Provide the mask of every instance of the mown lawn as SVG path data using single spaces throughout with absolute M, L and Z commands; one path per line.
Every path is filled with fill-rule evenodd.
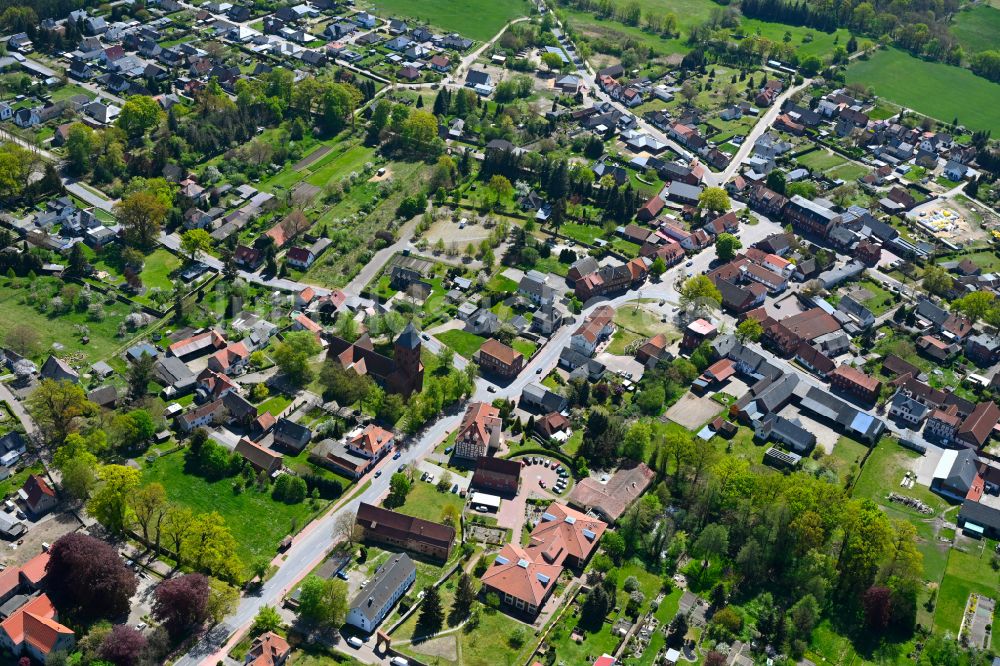
M 292 398 L 286 395 L 280 394 L 268 398 L 258 406 L 258 413 L 268 412 L 276 417 L 292 403 Z
M 938 631 L 947 631 L 957 635 L 969 594 L 974 592 L 995 598 L 1000 587 L 1000 574 L 989 565 L 993 548 L 996 542 L 990 541 L 981 542 L 961 539 L 968 549 L 965 553 L 953 548 L 950 553 L 946 570 L 938 594 L 934 619 L 935 627 Z M 991 642 L 995 651 L 1000 645 L 1000 639 L 995 631 Z
M 521 338 L 513 339 L 511 346 L 522 354 L 526 360 L 530 358 L 537 348 L 537 344 Z
M 504 2 L 490 2 L 486 0 L 439 0 L 429 3 L 418 0 L 377 0 L 370 5 L 383 19 L 396 18 L 412 19 L 429 24 L 447 32 L 457 32 L 463 36 L 480 41 L 486 41 L 496 35 L 504 24 L 512 19 L 528 15 L 528 4 L 523 0 L 508 0 Z
M 146 256 L 140 276 L 146 289 L 158 288 L 164 290 L 172 290 L 173 284 L 170 275 L 181 267 L 183 262 L 175 255 L 163 248 L 159 248 Z
M 994 102 L 1000 98 L 1000 85 L 977 76 L 967 69 L 921 60 L 897 49 L 888 49 L 877 52 L 872 58 L 855 60 L 847 70 L 847 82 L 873 87 L 876 94 L 921 113 L 949 123 L 957 117 L 960 123 L 972 128 L 1000 132 L 1000 107 Z
M 219 512 L 236 539 L 239 556 L 247 563 L 258 557 L 273 557 L 282 538 L 290 534 L 294 534 L 308 522 L 312 513 L 308 502 L 292 505 L 274 501 L 268 491 L 263 493 L 252 489 L 236 494 L 233 490 L 233 479 L 229 478 L 211 482 L 184 472 L 184 456 L 179 452 L 161 457 L 146 465 L 142 472 L 143 483 L 158 482 L 164 486 L 169 500 L 188 507 L 197 513 Z
M 401 513 L 433 522 L 441 522 L 444 508 L 449 505 L 453 505 L 460 513 L 465 501 L 458 494 L 454 494 L 449 491 L 439 492 L 436 485 L 439 479 L 435 479 L 435 484 L 424 482 L 418 480 L 414 482 L 404 504 L 394 509 Z
M 453 329 L 434 336 L 440 341 L 452 349 L 459 355 L 469 359 L 477 352 L 486 339 L 478 335 L 463 330 Z

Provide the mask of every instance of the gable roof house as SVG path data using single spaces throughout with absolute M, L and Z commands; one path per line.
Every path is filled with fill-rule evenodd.
M 499 448 L 502 441 L 502 423 L 499 410 L 491 405 L 483 402 L 473 402 L 468 406 L 457 433 L 454 446 L 454 456 L 471 460 L 476 460 L 482 457 L 493 455 Z
M 285 418 L 281 418 L 277 420 L 273 429 L 273 446 L 297 453 L 302 451 L 311 439 L 312 433 L 309 428 Z
M 69 651 L 75 642 L 75 635 L 72 630 L 58 622 L 58 613 L 45 593 L 33 598 L 16 610 L 0 624 L 0 644 L 16 656 L 29 656 L 41 663 L 45 663 L 49 653 L 62 650 Z
M 345 622 L 367 633 L 374 631 L 385 618 L 398 600 L 415 581 L 416 575 L 415 565 L 405 552 L 394 555 L 384 564 L 377 569 L 370 583 L 362 589 L 352 601 L 346 616 Z

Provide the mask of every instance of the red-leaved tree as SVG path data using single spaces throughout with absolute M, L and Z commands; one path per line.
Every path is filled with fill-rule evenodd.
M 65 535 L 54 542 L 50 550 L 50 558 L 46 568 L 46 587 L 58 607 L 70 611 L 78 617 L 84 619 L 119 617 L 128 613 L 130 600 L 137 588 L 137 579 L 133 572 L 128 569 L 114 547 L 99 539 L 78 532 Z
M 141 632 L 129 626 L 123 624 L 114 626 L 111 632 L 106 635 L 99 648 L 100 659 L 113 663 L 117 666 L 135 666 L 141 662 L 148 642 Z
M 892 605 L 892 594 L 888 588 L 880 586 L 872 586 L 865 591 L 862 596 L 862 604 L 868 626 L 873 630 L 882 631 L 887 628 L 891 617 Z
M 202 624 L 207 618 L 207 606 L 210 590 L 207 577 L 201 574 L 188 574 L 162 582 L 156 589 L 152 615 L 161 622 L 174 640 L 186 631 Z

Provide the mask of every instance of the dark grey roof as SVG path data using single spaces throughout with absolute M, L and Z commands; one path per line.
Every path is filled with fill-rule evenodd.
M 12 451 L 22 450 L 26 450 L 26 443 L 22 434 L 16 431 L 12 431 L 0 437 L 0 454 L 5 454 Z
M 409 322 L 396 340 L 396 345 L 406 349 L 415 349 L 419 348 L 421 344 L 419 335 L 412 322 Z
M 814 448 L 816 443 L 816 436 L 804 428 L 797 422 L 775 414 L 772 414 L 765 418 L 764 423 L 776 439 L 787 445 L 795 453 L 801 455 L 806 454 Z
M 927 299 L 921 299 L 918 303 L 915 314 L 939 326 L 944 323 L 948 316 L 948 312 Z
M 161 358 L 157 361 L 154 367 L 154 375 L 165 384 L 177 388 L 181 386 L 188 386 L 193 384 L 195 376 L 190 370 L 185 363 L 178 358 L 170 356 Z
M 379 615 L 405 580 L 415 574 L 415 565 L 406 553 L 399 553 L 394 556 L 376 570 L 372 582 L 363 589 L 359 593 L 351 603 L 350 609 L 359 611 L 372 625 L 379 619 Z
M 277 419 L 274 429 L 275 437 L 281 436 L 282 438 L 298 442 L 304 441 L 308 441 L 312 434 L 310 429 L 302 425 L 285 418 Z
M 1000 532 L 1000 510 L 984 504 L 968 499 L 962 503 L 959 515 L 959 520 L 964 523 L 971 522 L 980 526 L 991 529 L 995 532 Z
M 957 452 L 956 458 L 943 483 L 951 490 L 959 494 L 964 495 L 968 492 L 976 478 L 978 466 L 978 460 L 974 451 L 966 449 Z

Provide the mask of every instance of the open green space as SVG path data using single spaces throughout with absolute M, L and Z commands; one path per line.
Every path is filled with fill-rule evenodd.
M 362 172 L 365 163 L 372 159 L 373 150 L 365 146 L 357 145 L 337 155 L 332 159 L 326 162 L 327 154 L 311 166 L 321 165 L 315 168 L 306 180 L 310 184 L 322 187 L 330 181 L 340 181 L 349 176 L 353 172 Z
M 267 412 L 276 417 L 287 408 L 292 402 L 292 397 L 282 394 L 272 396 L 257 406 L 259 413 Z
M 829 169 L 841 166 L 847 163 L 846 159 L 836 154 L 821 148 L 795 158 L 799 165 L 816 172 L 824 172 Z
M 949 259 L 960 261 L 964 259 L 969 259 L 982 269 L 983 273 L 987 273 L 1000 271 L 1000 256 L 989 250 L 983 250 L 954 257 Z
M 1000 31 L 1000 10 L 987 5 L 979 5 L 959 12 L 955 15 L 951 33 L 959 42 L 967 55 L 990 49 L 995 49 Z
M 95 300 L 101 304 L 101 314 L 99 318 L 85 309 L 81 311 L 75 307 L 57 314 L 51 308 L 52 299 L 62 290 L 63 283 L 56 278 L 40 277 L 34 280 L 24 279 L 4 279 L 0 291 L 0 340 L 5 340 L 8 333 L 15 328 L 23 325 L 35 331 L 37 344 L 33 359 L 44 361 L 50 352 L 55 352 L 76 367 L 88 365 L 105 358 L 126 347 L 130 340 L 141 335 L 145 329 L 129 333 L 124 337 L 118 337 L 119 327 L 130 312 L 130 308 L 124 304 L 95 293 Z M 59 343 L 63 348 L 57 351 L 52 345 Z M 84 343 L 83 330 L 88 341 Z M 45 312 L 38 309 L 44 306 Z
M 880 316 L 891 308 L 894 302 L 892 294 L 880 284 L 873 280 L 869 279 L 864 279 L 858 285 L 871 294 L 871 297 L 862 301 L 863 305 L 871 310 L 875 316 Z
M 978 593 L 995 599 L 1000 588 L 1000 574 L 990 566 L 990 560 L 993 556 L 992 550 L 996 542 L 962 539 L 965 550 L 951 549 L 946 570 L 938 594 L 934 618 L 935 628 L 940 631 L 948 631 L 953 635 L 957 635 L 970 593 Z M 992 646 L 995 651 L 1000 645 L 997 633 L 993 631 Z
M 307 523 L 312 513 L 308 502 L 290 505 L 272 500 L 269 489 L 263 493 L 251 487 L 238 494 L 233 491 L 233 478 L 211 481 L 185 473 L 182 453 L 174 453 L 158 458 L 142 470 L 143 483 L 158 482 L 164 486 L 169 500 L 188 507 L 196 513 L 219 512 L 236 539 L 238 552 L 245 563 L 259 557 L 272 557 L 282 539 L 289 534 L 294 534 Z
M 518 338 L 513 340 L 511 344 L 512 348 L 521 353 L 527 361 L 532 356 L 537 348 L 537 344 L 522 338 Z
M 879 52 L 867 59 L 856 59 L 847 70 L 847 81 L 872 87 L 876 94 L 926 115 L 947 122 L 957 117 L 960 123 L 972 128 L 1000 132 L 1000 107 L 995 102 L 1000 96 L 1000 85 L 975 75 L 970 71 L 959 67 L 921 60 L 897 49 L 890 48 Z
M 372 3 L 373 10 L 379 13 L 382 18 L 404 18 L 425 22 L 444 31 L 455 32 L 472 39 L 486 41 L 496 35 L 505 23 L 515 18 L 528 15 L 528 3 L 523 0 L 511 0 L 503 2 L 491 2 L 487 0 L 437 0 L 431 4 L 420 0 L 378 0 Z
M 444 492 L 439 491 L 436 484 L 439 479 L 435 479 L 435 483 L 433 484 L 417 480 L 413 482 L 411 489 L 403 505 L 394 509 L 401 513 L 433 522 L 441 522 L 445 507 L 450 505 L 455 507 L 460 513 L 465 501 L 457 494 L 450 493 L 450 489 Z
M 40 462 L 36 462 L 30 466 L 21 469 L 7 478 L 0 482 L 0 498 L 5 499 L 12 497 L 24 484 L 30 475 L 35 474 L 43 475 L 44 470 Z
M 146 256 L 140 276 L 146 289 L 157 288 L 164 290 L 172 290 L 173 284 L 170 275 L 182 266 L 182 260 L 164 248 L 158 248 L 150 254 Z
M 435 336 L 440 341 L 455 351 L 459 355 L 471 359 L 485 341 L 484 337 L 459 329 L 453 329 L 439 334 Z

